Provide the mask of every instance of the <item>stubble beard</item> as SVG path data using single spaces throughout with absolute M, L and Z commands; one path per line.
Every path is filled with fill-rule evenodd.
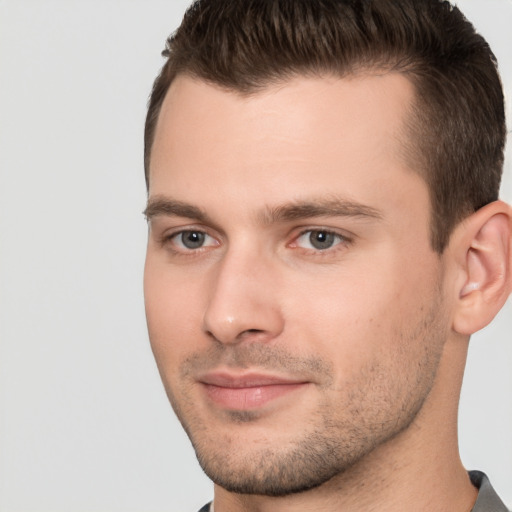
M 299 435 L 282 443 L 245 443 L 226 436 L 222 438 L 197 415 L 190 400 L 184 399 L 188 393 L 183 389 L 179 401 L 171 390 L 167 390 L 175 412 L 191 440 L 201 467 L 214 483 L 233 493 L 271 496 L 278 497 L 306 491 L 320 486 L 352 469 L 377 447 L 398 436 L 412 424 L 421 409 L 434 383 L 446 335 L 442 307 L 437 301 L 411 330 L 396 333 L 401 341 L 396 356 L 398 362 L 394 368 L 375 362 L 362 369 L 356 382 L 350 382 L 350 389 L 343 390 L 336 408 L 326 400 L 318 406 Z M 318 358 L 300 359 L 265 345 L 254 344 L 245 346 L 216 347 L 206 354 L 198 354 L 184 361 L 181 374 L 183 382 L 191 369 L 217 361 L 231 361 L 234 367 L 255 366 L 323 374 L 326 391 L 332 386 L 334 372 L 331 364 Z M 416 371 L 403 376 L 400 353 L 408 352 L 410 346 L 421 346 L 421 354 L 410 363 L 415 366 Z M 258 422 L 259 413 L 247 411 L 230 413 L 230 420 L 235 430 L 238 425 Z M 286 426 L 276 424 L 276 430 L 286 430 Z

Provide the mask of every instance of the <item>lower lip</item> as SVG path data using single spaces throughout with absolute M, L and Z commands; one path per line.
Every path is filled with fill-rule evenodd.
M 307 383 L 295 383 L 291 384 L 276 384 L 243 388 L 233 388 L 204 384 L 205 391 L 209 398 L 215 403 L 227 409 L 234 410 L 251 410 L 259 408 L 276 399 L 289 394 L 305 386 Z

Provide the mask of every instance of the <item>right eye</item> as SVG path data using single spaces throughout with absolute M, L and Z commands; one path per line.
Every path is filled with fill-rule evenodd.
M 216 240 L 205 232 L 197 230 L 185 230 L 174 234 L 168 238 L 174 247 L 179 250 L 187 251 L 191 251 L 203 248 L 217 245 Z

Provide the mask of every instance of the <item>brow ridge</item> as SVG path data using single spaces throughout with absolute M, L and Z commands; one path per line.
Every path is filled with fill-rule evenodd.
M 335 198 L 317 200 L 295 201 L 272 207 L 266 207 L 258 216 L 258 220 L 264 224 L 272 224 L 282 222 L 287 222 L 316 217 L 355 217 L 375 219 L 382 219 L 382 213 L 374 208 L 351 200 Z M 159 215 L 189 218 L 202 223 L 212 223 L 211 219 L 205 211 L 195 205 L 163 196 L 156 196 L 149 199 L 147 206 L 143 213 L 148 221 Z
M 166 196 L 156 196 L 149 199 L 146 207 L 143 213 L 148 221 L 159 215 L 183 217 L 197 220 L 198 222 L 205 223 L 210 221 L 209 216 L 200 208 L 194 205 L 181 201 L 165 197 Z
M 358 217 L 365 218 L 382 219 L 382 214 L 379 210 L 361 203 L 344 199 L 334 198 L 332 199 L 323 199 L 303 202 L 299 201 L 286 204 L 271 208 L 268 208 L 264 211 L 262 220 L 266 223 L 284 222 L 298 220 L 305 218 L 318 217 Z

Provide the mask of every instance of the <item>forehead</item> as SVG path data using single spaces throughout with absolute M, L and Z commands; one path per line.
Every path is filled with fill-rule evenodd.
M 412 177 L 417 182 L 417 174 L 410 172 L 403 154 L 407 113 L 414 97 L 412 84 L 401 74 L 388 73 L 341 78 L 328 77 L 318 78 L 298 77 L 250 95 L 243 95 L 185 76 L 179 76 L 172 85 L 164 101 L 157 125 L 150 166 L 150 195 L 167 194 L 191 202 L 199 197 L 206 202 L 220 194 L 227 198 L 237 197 L 248 206 L 256 194 L 278 201 L 299 199 L 306 191 L 311 196 L 319 196 L 329 191 L 370 204 L 384 193 L 383 184 L 388 184 L 387 193 L 398 185 L 405 193 Z
M 156 128 L 153 153 L 158 153 L 162 147 L 172 149 L 176 147 L 184 152 L 198 136 L 203 137 L 203 144 L 223 142 L 231 142 L 231 152 L 242 141 L 246 151 L 248 141 L 241 138 L 252 134 L 255 142 L 273 136 L 277 143 L 284 135 L 307 139 L 318 146 L 318 141 L 308 135 L 315 130 L 322 138 L 329 132 L 340 140 L 359 137 L 378 142 L 384 141 L 387 148 L 396 149 L 395 141 L 402 136 L 406 111 L 413 98 L 413 86 L 403 75 L 396 73 L 388 73 L 380 75 L 358 75 L 341 78 L 330 77 L 318 78 L 297 77 L 289 81 L 268 87 L 258 92 L 247 95 L 234 91 L 230 91 L 184 75 L 178 76 L 171 85 L 162 106 Z

